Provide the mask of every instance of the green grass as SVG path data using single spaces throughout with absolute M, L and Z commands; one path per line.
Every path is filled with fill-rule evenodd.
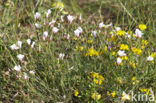
M 59 19 L 61 12 L 53 9 L 51 17 L 46 23 L 50 22 L 52 18 L 57 20 L 55 27 L 60 21 L 61 23 L 60 31 L 54 35 L 51 32 L 52 28 L 47 25 L 44 26 L 39 30 L 35 28 L 34 23 L 36 23 L 34 19 L 34 13 L 38 11 L 38 12 L 42 13 L 42 19 L 38 20 L 38 23 L 43 24 L 45 19 L 44 12 L 52 6 L 54 0 L 5 0 L 0 2 L 0 70 L 0 102 L 29 102 L 42 103 L 46 102 L 53 103 L 61 102 L 70 103 L 99 103 L 106 102 L 111 103 L 121 102 L 121 95 L 124 90 L 127 94 L 131 90 L 137 92 L 138 94 L 139 88 L 151 88 L 156 94 L 156 76 L 155 59 L 153 63 L 146 62 L 146 59 L 151 53 L 156 52 L 156 23 L 156 2 L 153 0 L 100 0 L 96 2 L 91 2 L 81 3 L 81 0 L 76 1 L 74 0 L 62 0 L 65 5 L 65 11 L 69 11 L 69 14 L 76 15 L 83 14 L 83 19 L 82 24 L 78 19 L 74 20 L 72 24 L 66 23 L 68 22 L 62 23 Z M 109 33 L 115 26 L 119 26 L 126 31 L 131 30 L 134 32 L 140 23 L 147 25 L 147 30 L 145 30 L 143 39 L 147 39 L 149 43 L 143 51 L 141 56 L 134 55 L 131 50 L 127 51 L 126 53 L 129 59 L 121 66 L 115 66 L 114 63 L 118 55 L 112 56 L 112 51 L 118 52 L 119 48 L 119 44 L 127 44 L 129 48 L 136 47 L 140 48 L 141 39 L 136 40 L 134 39 L 125 39 L 122 37 L 116 37 L 115 41 L 111 40 Z M 100 86 L 93 82 L 93 78 L 90 76 L 90 72 L 97 72 L 105 78 L 101 86 Z M 92 47 L 102 54 L 99 56 L 84 56 L 84 54 L 88 52 L 88 48 Z M 13 51 L 10 49 L 10 45 L 14 44 L 19 40 L 23 42 L 22 49 Z M 112 22 L 113 26 L 109 29 L 98 30 L 98 24 L 102 21 L 107 24 Z M 74 38 L 74 32 L 80 25 L 83 29 L 83 33 L 81 34 L 81 38 Z M 52 40 L 43 41 L 42 36 L 44 31 L 48 31 L 52 38 Z M 29 38 L 36 42 L 34 50 L 27 45 L 26 40 Z M 91 96 L 96 90 L 101 95 L 101 99 L 98 101 L 92 99 Z M 21 63 L 16 57 L 19 53 L 25 55 L 24 59 L 25 63 Z M 138 62 L 137 68 L 133 69 L 127 62 L 132 61 Z M 13 69 L 15 65 L 19 65 L 20 64 L 22 68 L 21 72 L 17 72 Z M 132 85 L 131 77 L 135 76 L 139 83 L 135 85 Z M 91 31 L 93 30 L 97 30 L 97 38 L 90 37 Z M 111 92 L 116 91 L 116 97 L 108 96 L 107 91 Z M 62 61 L 58 59 L 60 53 L 64 53 L 66 55 Z M 24 71 L 30 77 L 27 81 L 23 79 Z M 79 92 L 78 97 L 74 96 L 74 92 L 77 88 Z M 106 50 L 104 49 L 110 45 L 112 45 L 112 50 Z M 70 39 L 66 40 L 63 35 L 70 35 Z M 86 41 L 90 39 L 94 41 L 89 45 Z M 31 70 L 35 71 L 35 75 L 32 75 L 28 72 Z M 105 42 L 108 38 L 110 42 L 108 46 Z M 84 50 L 80 52 L 80 46 L 84 46 Z M 17 78 L 17 76 L 22 76 L 21 78 Z M 75 50 L 77 46 L 79 49 Z M 121 79 L 122 83 L 119 82 Z M 66 21 L 66 15 L 65 16 Z

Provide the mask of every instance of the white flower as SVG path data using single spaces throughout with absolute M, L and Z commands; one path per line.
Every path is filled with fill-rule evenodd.
M 135 30 L 135 35 L 134 33 L 135 37 L 141 38 L 139 37 L 142 37 L 143 33 L 138 29 Z
M 105 25 L 105 23 L 104 25 L 102 21 L 99 25 L 99 27 L 100 29 L 104 27 Z
M 64 53 L 60 53 L 59 55 L 59 59 L 63 59 L 65 55 Z
M 31 39 L 27 39 L 27 44 L 30 45 L 31 43 Z
M 24 55 L 20 54 L 16 56 L 18 57 L 17 58 L 22 61 L 24 57 Z
M 118 55 L 122 57 L 122 56 L 126 56 L 125 51 L 123 51 L 119 50 L 118 53 Z
M 147 56 L 147 61 L 153 61 L 155 59 L 151 56 L 149 56 L 148 58 Z
M 116 32 L 117 31 L 121 30 L 121 28 L 119 27 L 115 27 Z
M 46 17 L 48 18 L 52 11 L 49 9 L 46 13 Z
M 53 27 L 52 31 L 54 34 L 58 32 L 60 30 L 56 27 Z
M 69 15 L 68 14 L 67 18 L 70 23 L 72 23 L 73 19 L 74 20 L 73 16 Z
M 41 15 L 39 12 L 36 12 L 34 16 L 35 20 L 39 19 Z
M 48 32 L 46 30 L 43 34 L 43 40 L 45 40 L 48 36 Z
M 50 22 L 49 21 L 49 25 L 53 24 L 57 21 L 53 20 Z
M 29 79 L 28 74 L 27 76 L 27 72 L 26 74 L 25 71 L 23 76 L 25 80 Z
M 31 48 L 34 48 L 35 42 L 33 42 L 31 46 Z
M 130 96 L 124 92 L 122 94 L 122 100 L 130 100 Z
M 119 65 L 122 61 L 122 59 L 121 58 L 117 58 L 117 64 Z
M 14 44 L 10 46 L 11 50 L 16 50 L 20 48 L 15 44 Z
M 35 27 L 38 29 L 42 28 L 41 27 L 38 23 L 35 23 Z
M 18 47 L 21 48 L 22 46 L 22 42 L 21 41 L 17 41 Z
M 96 37 L 97 31 L 96 30 L 92 31 L 92 35 L 91 33 L 92 36 Z
M 19 65 L 17 66 L 15 66 L 14 69 L 15 70 L 18 72 L 21 70 L 21 66 Z
M 80 31 L 78 29 L 74 31 L 75 36 L 78 37 L 79 37 Z
M 31 70 L 30 72 L 29 70 L 29 73 L 34 75 L 35 73 L 35 72 Z
M 80 32 L 81 34 L 83 31 L 81 27 L 80 27 L 78 27 L 78 29 Z

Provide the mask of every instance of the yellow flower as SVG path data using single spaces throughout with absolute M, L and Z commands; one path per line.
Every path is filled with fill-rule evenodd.
M 96 55 L 94 56 L 99 56 L 99 54 L 95 49 L 91 48 L 89 48 L 87 54 L 86 55 L 92 56 Z
M 116 53 L 117 52 L 112 52 L 113 57 Z
M 150 91 L 150 89 L 147 89 L 146 94 L 147 95 L 149 95 Z
M 80 48 L 80 51 L 83 51 L 84 47 L 82 45 Z
M 54 2 L 52 5 L 52 7 L 63 9 L 64 8 L 64 4 L 61 2 Z
M 135 79 L 135 77 L 132 77 L 133 82 Z
M 74 96 L 78 96 L 79 93 L 77 88 L 74 92 Z
M 128 45 L 122 44 L 121 43 L 120 49 L 123 50 L 129 50 L 129 49 Z
M 119 30 L 118 32 L 117 30 L 117 35 L 121 36 L 125 35 L 125 31 Z
M 101 85 L 104 79 L 104 77 L 103 76 L 98 74 L 98 73 L 91 72 L 91 77 L 93 78 L 93 82 L 97 84 Z
M 132 50 L 135 54 L 140 55 L 141 55 L 142 51 L 141 49 L 136 48 L 132 48 Z
M 112 93 L 112 94 L 113 99 L 116 95 L 116 92 L 114 90 Z
M 88 45 L 89 44 L 92 44 L 93 42 L 93 40 L 87 40 Z
M 145 46 L 149 43 L 148 42 L 147 40 L 143 40 L 141 41 L 143 46 Z
M 128 60 L 128 57 L 127 56 L 123 56 L 122 59 L 123 60 Z
M 147 26 L 143 24 L 141 24 L 138 26 L 140 30 L 143 30 L 147 29 Z
M 108 92 L 107 90 L 107 96 L 111 95 L 110 94 L 109 90 Z
M 94 83 L 98 84 L 99 82 L 95 77 L 93 80 Z
M 151 57 L 156 57 L 156 52 L 155 52 L 151 54 Z
M 100 94 L 96 92 L 94 92 L 91 96 L 92 99 L 96 100 L 100 100 L 101 98 L 101 94 Z
M 107 48 L 107 46 L 105 46 L 104 51 L 105 51 L 109 50 Z

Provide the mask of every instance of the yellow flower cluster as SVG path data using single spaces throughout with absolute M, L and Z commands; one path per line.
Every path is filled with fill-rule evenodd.
M 121 36 L 125 35 L 125 31 L 121 30 L 119 30 L 118 32 L 117 30 L 117 35 Z
M 59 8 L 63 9 L 64 8 L 64 4 L 61 2 L 54 2 L 52 5 L 52 7 Z
M 96 92 L 92 93 L 91 98 L 95 100 L 100 100 L 101 98 L 101 94 L 100 94 L 95 91 Z
M 147 42 L 149 41 L 145 40 L 140 41 L 142 42 L 142 49 L 146 48 L 144 47 L 149 43 Z
M 151 54 L 152 57 L 156 57 L 156 52 L 155 52 Z
M 120 46 L 121 51 L 122 50 L 129 50 L 129 49 L 128 45 L 122 44 Z
M 74 96 L 76 96 L 77 97 L 79 93 L 77 88 L 74 92 Z
M 129 64 L 131 66 L 135 69 L 137 64 L 135 64 L 135 63 L 130 61 Z
M 133 86 L 134 85 L 140 82 L 138 80 L 137 81 L 135 77 L 132 77 L 133 84 L 132 82 Z
M 84 47 L 82 46 L 78 47 L 77 45 L 75 49 L 74 48 L 75 51 L 80 50 L 78 51 L 83 51 Z
M 91 72 L 91 77 L 93 78 L 93 82 L 99 85 L 101 85 L 104 79 L 104 77 L 103 76 L 98 74 L 98 73 Z
M 127 56 L 123 56 L 122 59 L 123 60 L 128 60 L 128 57 Z
M 141 24 L 138 26 L 140 30 L 143 30 L 147 29 L 147 26 L 143 24 Z
M 142 51 L 142 50 L 138 48 L 134 48 L 133 46 L 132 50 L 135 54 L 140 55 L 141 55 Z
M 150 90 L 151 89 L 146 89 L 140 88 L 138 89 L 142 92 L 145 92 L 147 96 L 148 94 L 149 96 Z
M 113 98 L 116 96 L 116 92 L 114 91 L 111 93 Z
M 116 95 L 116 91 L 114 91 L 110 94 L 109 90 L 108 92 L 107 90 L 107 96 L 111 96 L 110 95 L 114 98 Z
M 93 55 L 98 56 L 99 56 L 99 52 L 98 52 L 94 49 L 93 48 L 89 48 L 87 54 L 86 52 L 86 56 L 95 56 Z

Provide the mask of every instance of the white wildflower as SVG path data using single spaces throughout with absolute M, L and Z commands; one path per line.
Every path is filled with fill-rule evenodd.
M 27 44 L 30 45 L 31 43 L 31 39 L 27 39 Z
M 119 65 L 122 61 L 122 59 L 121 58 L 117 58 L 117 64 Z
M 17 58 L 22 61 L 24 57 L 24 55 L 20 54 L 16 56 L 18 57 Z
M 35 73 L 35 72 L 31 70 L 30 72 L 29 70 L 29 73 L 34 75 Z
M 19 65 L 17 66 L 15 66 L 14 69 L 15 70 L 18 72 L 21 70 L 21 66 Z
M 41 27 L 38 23 L 35 23 L 35 27 L 38 29 L 42 28 Z
M 15 44 L 14 44 L 10 46 L 11 50 L 16 50 L 20 48 Z
M 48 18 L 52 11 L 49 9 L 46 13 L 46 17 Z
M 21 41 L 17 41 L 18 47 L 21 48 L 22 46 L 22 42 Z
M 46 30 L 43 34 L 43 40 L 45 40 L 48 36 L 48 32 Z
M 34 48 L 35 42 L 33 42 L 31 46 L 31 48 Z
M 52 31 L 54 34 L 58 32 L 60 30 L 56 27 L 53 27 Z
M 67 18 L 70 23 L 72 23 L 73 19 L 74 20 L 73 16 L 69 15 L 68 14 Z
M 147 61 L 153 61 L 155 59 L 151 56 L 149 56 L 148 58 L 147 56 Z
M 65 55 L 64 53 L 60 53 L 59 55 L 59 59 L 63 59 Z
M 119 27 L 115 27 L 116 32 L 117 31 L 121 30 L 121 28 Z
M 125 51 L 123 51 L 119 50 L 118 53 L 118 55 L 122 57 L 122 56 L 126 56 L 126 55 Z
M 34 16 L 35 20 L 39 19 L 41 16 L 42 15 L 38 12 L 36 12 Z
M 142 31 L 141 31 L 138 29 L 135 30 L 135 35 L 134 33 L 135 37 L 141 38 L 139 37 L 142 37 L 143 34 Z
M 102 21 L 99 25 L 99 27 L 100 29 L 104 27 L 105 25 Z

